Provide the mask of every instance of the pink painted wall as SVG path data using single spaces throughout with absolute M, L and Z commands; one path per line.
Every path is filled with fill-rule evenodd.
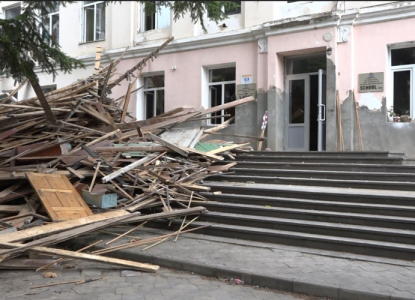
M 248 73 L 252 73 L 254 77 L 254 82 L 257 83 L 257 87 L 264 87 L 265 76 L 258 76 L 258 56 L 259 50 L 256 42 L 212 48 L 190 51 L 168 54 L 162 54 L 152 62 L 147 63 L 147 66 L 143 69 L 143 73 L 149 72 L 164 71 L 165 77 L 165 112 L 180 106 L 192 106 L 197 109 L 201 107 L 202 103 L 202 70 L 204 66 L 210 66 L 219 64 L 232 63 L 236 63 L 236 84 L 240 84 L 240 75 Z M 141 60 L 142 58 L 122 60 L 117 67 L 117 72 L 123 73 Z M 136 105 L 141 105 L 136 103 L 136 97 L 133 97 L 129 107 L 129 111 L 136 112 Z M 125 85 L 118 88 L 117 92 L 125 93 L 127 87 Z M 174 64 L 178 68 L 174 71 L 170 69 Z M 114 98 L 118 97 L 114 92 Z
M 377 105 L 380 107 L 382 97 L 385 96 L 388 98 L 388 93 L 391 88 L 388 81 L 388 45 L 396 43 L 401 43 L 415 40 L 414 19 L 406 19 L 358 26 L 355 26 L 353 34 L 354 52 L 354 86 L 351 85 L 345 76 L 342 76 L 344 67 L 338 69 L 341 74 L 338 78 L 338 85 L 340 92 L 344 94 L 347 89 L 354 89 L 357 101 L 360 101 L 364 104 L 370 104 L 370 98 L 374 101 L 378 101 Z M 358 93 L 358 74 L 372 72 L 384 72 L 385 79 L 384 92 L 372 93 Z M 338 56 L 343 58 L 346 53 L 339 51 Z
M 284 71 L 283 56 L 296 55 L 324 51 L 329 45 L 334 49 L 336 38 L 336 28 L 324 28 L 322 29 L 312 30 L 269 37 L 268 40 L 268 84 L 273 85 L 282 90 L 284 90 Z M 331 41 L 328 43 L 323 40 L 323 35 L 330 32 L 333 36 Z M 334 62 L 336 54 L 333 49 L 333 53 L 330 57 Z

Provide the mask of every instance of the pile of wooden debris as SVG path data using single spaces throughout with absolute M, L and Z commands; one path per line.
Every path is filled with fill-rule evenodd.
M 205 207 L 189 207 L 192 202 L 197 204 L 206 199 L 197 192 L 208 190 L 199 182 L 211 175 L 228 170 L 236 163 L 223 164 L 223 154 L 230 150 L 246 146 L 248 144 L 217 144 L 207 152 L 200 140 L 205 134 L 225 128 L 230 120 L 219 126 L 204 131 L 203 127 L 183 128 L 185 122 L 214 118 L 213 114 L 254 100 L 250 97 L 208 109 L 178 108 L 148 120 L 125 122 L 129 102 L 137 76 L 134 72 L 139 72 L 148 60 L 156 58 L 159 52 L 171 39 L 170 39 L 122 76 L 116 76 L 115 69 L 121 58 L 103 68 L 99 66 L 99 52 L 94 75 L 47 94 L 43 99 L 33 98 L 10 104 L 10 97 L 3 100 L 0 108 L 0 268 L 11 268 L 22 267 L 42 269 L 56 264 L 57 260 L 15 260 L 29 252 L 109 263 L 145 271 L 156 271 L 158 266 L 106 257 L 101 254 L 126 248 L 158 243 L 170 237 L 197 229 L 185 230 L 185 217 L 179 231 L 169 235 L 106 248 L 94 254 L 81 253 L 87 248 L 74 252 L 49 247 L 60 242 L 110 226 L 137 222 L 139 225 L 114 240 L 119 238 L 153 220 L 174 218 L 200 214 L 205 211 Z M 130 83 L 124 96 L 117 99 L 110 98 L 112 88 L 130 77 L 135 78 Z

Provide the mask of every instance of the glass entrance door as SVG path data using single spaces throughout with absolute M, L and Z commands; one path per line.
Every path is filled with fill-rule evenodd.
M 286 79 L 286 85 L 287 89 L 286 98 L 286 115 L 288 119 L 286 119 L 286 135 L 284 149 L 291 151 L 309 151 L 309 118 L 310 90 L 310 79 L 309 75 L 288 75 Z

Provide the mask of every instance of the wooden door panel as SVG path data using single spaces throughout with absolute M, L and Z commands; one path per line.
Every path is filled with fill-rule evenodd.
M 26 176 L 33 187 L 36 191 L 50 218 L 54 221 L 58 221 L 75 219 L 92 215 L 92 212 L 65 175 L 30 173 L 26 173 Z

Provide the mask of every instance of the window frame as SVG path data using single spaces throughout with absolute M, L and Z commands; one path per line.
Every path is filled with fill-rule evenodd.
M 143 96 L 143 114 L 144 120 L 157 116 L 157 91 L 163 90 L 164 92 L 164 97 L 165 95 L 165 76 L 164 72 L 162 73 L 159 72 L 155 73 L 151 73 L 145 74 L 142 76 Z M 151 88 L 145 88 L 145 84 L 146 78 L 153 77 L 155 76 L 163 76 L 164 78 L 164 85 L 163 87 Z M 151 117 L 147 117 L 147 105 L 146 92 L 150 92 L 153 91 L 154 93 L 153 106 L 154 104 L 154 115 Z M 163 108 L 163 114 L 165 110 L 164 106 Z M 165 106 L 165 102 L 164 105 Z
M 221 100 L 221 105 L 225 104 L 224 103 L 225 97 L 225 85 L 228 84 L 235 84 L 235 96 L 236 94 L 236 65 L 230 65 L 226 66 L 227 65 L 223 66 L 213 67 L 208 68 L 207 73 L 208 79 L 207 77 L 208 98 L 208 107 L 211 108 L 211 88 L 209 88 L 213 85 L 219 85 L 219 83 L 222 87 Z M 211 82 L 212 72 L 214 70 L 222 69 L 226 69 L 227 68 L 235 68 L 235 78 L 233 81 L 229 81 Z M 207 121 L 207 125 L 210 126 L 218 126 L 225 122 L 225 117 L 221 116 L 221 123 L 217 124 L 212 123 L 212 119 L 208 119 Z M 234 101 L 238 99 L 236 97 Z M 231 122 L 231 124 L 235 124 L 233 123 Z
M 145 33 L 146 32 L 154 30 L 164 30 L 168 29 L 172 27 L 172 15 L 170 7 L 169 10 L 169 16 L 170 18 L 169 22 L 169 26 L 165 28 L 157 28 L 159 15 L 157 11 L 154 14 L 154 18 L 155 28 L 146 30 L 146 17 L 147 17 L 145 13 L 145 4 L 143 3 L 141 7 L 141 28 L 142 28 L 141 32 Z
M 44 94 L 50 93 L 45 90 L 47 89 L 53 89 L 50 92 L 57 90 L 57 84 L 51 84 L 42 86 L 41 85 L 41 89 Z
M 18 7 L 20 7 L 20 13 L 19 15 L 23 14 L 22 13 L 22 4 L 23 3 L 20 2 L 16 3 L 6 7 L 3 7 L 2 11 L 3 15 L 3 19 L 7 20 L 6 17 L 6 11 L 9 10 L 14 9 Z
M 240 2 L 240 7 L 239 7 L 241 11 L 238 13 L 227 15 L 228 17 L 231 16 L 241 15 L 242 13 L 242 9 L 243 5 L 242 5 L 244 1 L 240 1 L 241 3 Z M 204 4 L 204 8 L 206 11 L 206 17 L 208 20 L 209 16 L 209 11 L 208 11 L 206 6 Z M 223 6 L 222 5 L 221 10 L 223 13 L 227 13 L 225 11 L 225 7 Z
M 59 19 L 58 22 L 60 22 L 60 15 L 59 17 L 60 11 L 60 5 L 59 3 L 59 7 L 58 11 L 49 13 L 46 15 L 42 17 L 47 18 L 48 18 L 49 22 L 49 31 L 48 33 L 52 38 L 53 34 L 52 21 L 53 15 L 58 15 Z M 58 32 L 58 38 L 60 35 L 60 25 L 59 23 Z M 57 43 L 59 44 L 59 37 Z
M 82 36 L 81 43 L 90 43 L 95 42 L 102 41 L 106 40 L 106 21 L 105 19 L 104 33 L 105 37 L 102 39 L 96 39 L 96 29 L 97 25 L 96 20 L 96 16 L 97 4 L 99 4 L 103 3 L 104 5 L 105 10 L 106 10 L 105 5 L 105 1 L 96 1 L 92 3 L 85 4 L 85 1 L 82 1 L 81 7 L 82 25 Z M 89 6 L 94 6 L 94 39 L 90 41 L 85 40 L 87 37 L 86 32 L 87 24 L 86 20 L 87 16 L 85 12 L 85 7 L 91 7 Z M 103 18 L 106 18 L 106 14 L 105 12 L 105 17 Z
M 410 77 L 410 81 L 411 85 L 410 90 L 410 107 L 409 114 L 411 118 L 415 118 L 415 107 L 414 103 L 415 99 L 414 100 L 415 90 L 415 63 L 406 65 L 392 66 L 392 50 L 408 48 L 415 48 L 415 43 L 402 43 L 404 44 L 396 45 L 388 47 L 388 65 L 389 69 L 388 74 L 388 81 L 391 87 L 388 93 L 390 101 L 387 101 L 389 105 L 386 107 L 388 108 L 394 105 L 394 91 L 395 87 L 394 82 L 394 73 L 402 71 L 410 71 L 411 76 Z

